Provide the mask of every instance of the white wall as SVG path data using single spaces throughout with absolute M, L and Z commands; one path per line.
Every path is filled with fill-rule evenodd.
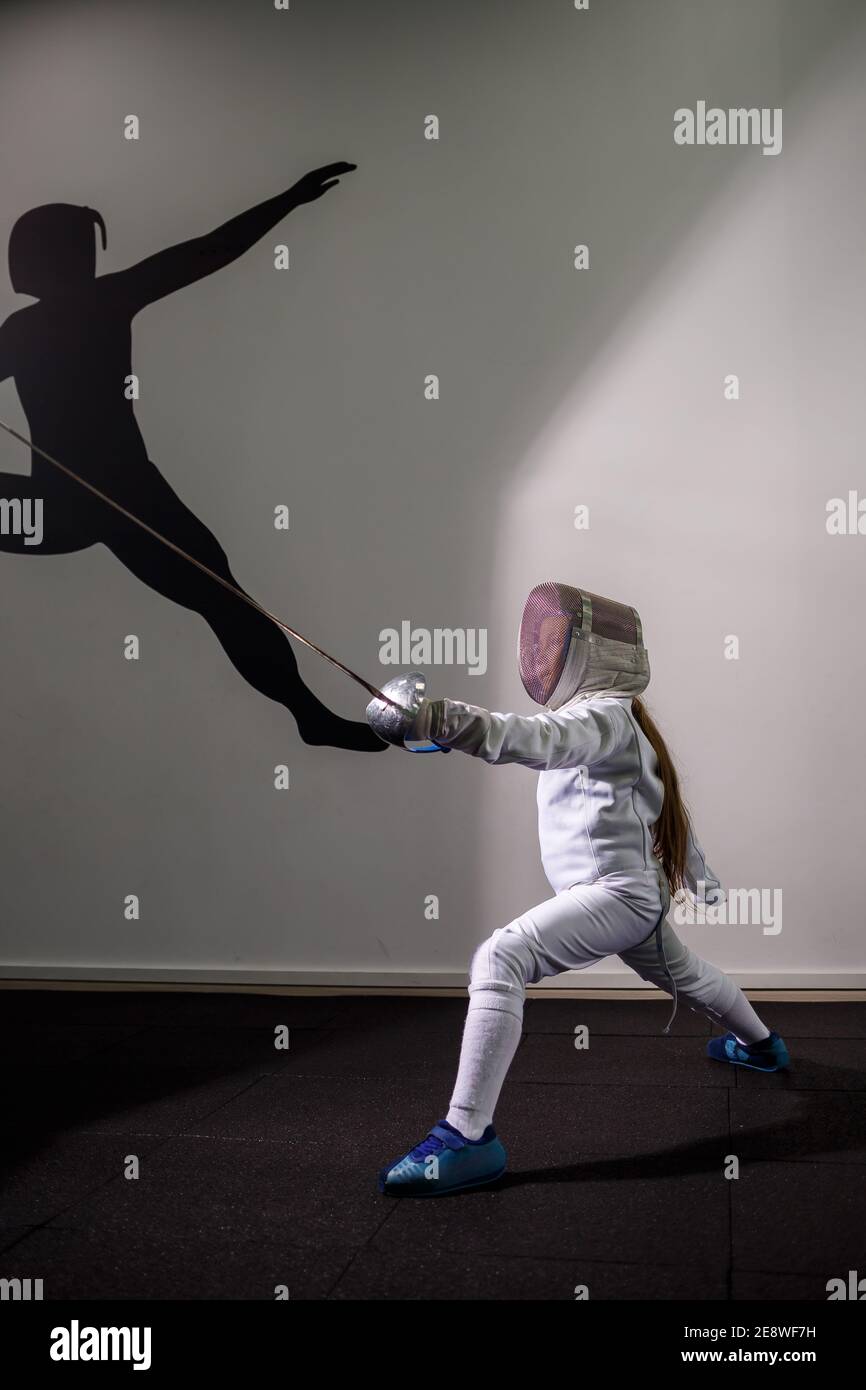
M 137 413 L 153 460 L 225 546 L 239 579 L 264 603 L 374 680 L 395 673 L 378 665 L 378 632 L 407 618 L 420 627 L 487 627 L 490 671 L 429 670 L 432 691 L 502 708 L 529 708 L 514 667 L 515 632 L 525 591 L 541 578 L 564 578 L 640 607 L 654 671 L 648 699 L 678 758 L 701 839 L 727 884 L 783 891 L 783 929 L 688 927 L 682 935 L 748 985 L 866 984 L 861 902 L 864 537 L 826 535 L 825 501 L 865 487 L 862 370 L 866 13 L 855 3 L 595 3 L 583 14 L 562 3 L 380 3 L 272 10 L 235 4 L 9 6 L 0 14 L 2 238 L 24 208 L 58 199 L 98 206 L 109 225 L 108 271 L 205 230 L 331 159 L 357 160 L 358 172 L 232 268 L 148 309 L 136 324 Z M 143 588 L 102 549 L 66 557 L 0 555 L 3 797 L 0 972 L 7 976 L 461 982 L 476 942 L 547 893 L 534 840 L 534 775 L 518 768 L 488 769 L 462 757 L 369 756 L 303 747 L 286 712 L 243 685 L 202 621 Z M 784 108 L 784 151 L 674 146 L 673 110 L 703 98 L 711 104 Z M 309 653 L 298 654 L 310 686 L 345 716 L 362 717 L 364 695 Z M 0 383 L 0 418 L 25 424 L 12 383 Z M 0 439 L 0 470 L 26 470 L 27 454 Z M 632 983 L 615 962 L 577 982 Z M 273 271 L 270 244 L 288 239 L 293 269 Z M 132 111 L 142 118 L 142 140 L 124 142 L 120 123 Z M 291 505 L 292 532 L 273 531 L 272 508 Z M 591 270 L 572 270 L 571 247 L 589 242 Z M 124 894 L 141 894 L 141 921 L 123 921 Z M 142 660 L 122 660 L 125 634 L 141 636 Z M 423 377 L 440 373 L 442 400 L 424 401 Z M 290 764 L 292 790 L 274 791 L 273 767 Z M 423 140 L 423 118 L 441 117 L 440 142 Z M 590 505 L 590 531 L 572 529 L 576 504 Z M 742 399 L 723 399 L 723 378 L 738 373 Z M 424 895 L 440 895 L 441 919 L 425 920 Z M 0 316 L 19 303 L 0 275 Z M 725 635 L 740 636 L 740 660 L 724 660 Z

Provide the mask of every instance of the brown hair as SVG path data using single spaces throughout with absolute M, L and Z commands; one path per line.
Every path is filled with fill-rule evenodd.
M 652 827 L 654 851 L 661 864 L 673 895 L 682 888 L 689 832 L 689 818 L 681 795 L 678 775 L 662 735 L 639 697 L 633 697 L 632 710 L 638 724 L 655 751 L 664 788 L 664 797 L 660 817 Z

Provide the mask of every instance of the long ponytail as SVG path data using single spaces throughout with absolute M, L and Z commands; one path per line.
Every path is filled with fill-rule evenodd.
M 678 774 L 663 738 L 640 698 L 632 697 L 632 711 L 638 724 L 655 751 L 664 790 L 662 810 L 658 820 L 652 827 L 654 850 L 661 864 L 673 895 L 682 888 L 688 841 L 689 820 L 681 795 Z

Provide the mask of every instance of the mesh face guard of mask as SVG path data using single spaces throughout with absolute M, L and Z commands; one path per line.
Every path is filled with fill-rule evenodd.
M 535 586 L 526 601 L 519 636 L 519 670 L 524 687 L 533 701 L 554 709 L 569 701 L 584 688 L 589 675 L 593 689 L 610 689 L 636 695 L 648 684 L 649 668 L 639 615 L 635 609 L 589 592 L 551 581 Z

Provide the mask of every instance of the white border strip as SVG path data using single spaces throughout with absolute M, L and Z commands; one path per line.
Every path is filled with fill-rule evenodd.
M 466 989 L 468 977 L 465 972 L 358 971 L 354 972 L 264 969 L 206 969 L 116 966 L 28 965 L 0 963 L 0 980 L 80 981 L 134 983 L 200 984 L 388 988 L 398 991 L 415 988 Z M 752 990 L 866 990 L 866 972 L 770 972 L 736 971 L 732 976 L 742 988 Z M 616 972 L 592 969 L 583 971 L 568 971 L 539 983 L 531 988 L 532 993 L 566 989 L 572 991 L 611 990 L 654 994 L 663 993 L 628 971 Z

